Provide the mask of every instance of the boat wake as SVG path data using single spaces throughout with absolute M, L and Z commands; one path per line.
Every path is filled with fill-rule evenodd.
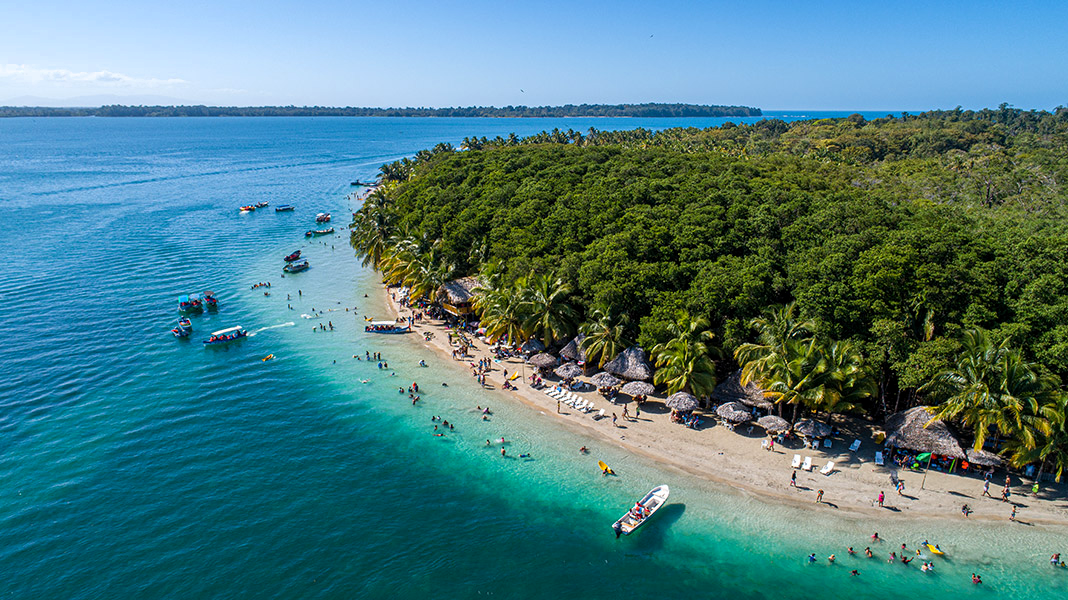
M 295 322 L 287 322 L 283 323 L 274 325 L 260 328 L 250 332 L 249 337 L 263 331 L 280 328 L 287 327 L 295 326 Z

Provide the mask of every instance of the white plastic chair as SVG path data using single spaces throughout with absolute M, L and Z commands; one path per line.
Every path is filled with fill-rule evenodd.
M 883 452 L 876 452 L 875 455 L 875 464 L 879 466 L 884 466 L 885 462 Z
M 805 457 L 804 461 L 801 466 L 801 469 L 807 471 L 811 471 L 813 466 L 811 457 Z
M 861 441 L 860 439 L 856 439 L 851 445 L 849 449 L 851 450 L 849 451 L 854 452 L 854 453 L 858 451 L 861 445 Z
M 825 467 L 820 470 L 820 473 L 826 476 L 830 474 L 835 468 L 835 464 L 832 460 L 825 465 Z
M 796 469 L 800 468 L 801 464 L 802 458 L 800 454 L 795 454 L 792 463 L 792 468 Z

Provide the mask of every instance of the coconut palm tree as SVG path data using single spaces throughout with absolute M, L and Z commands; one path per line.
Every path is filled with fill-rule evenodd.
M 546 348 L 552 347 L 554 342 L 574 333 L 578 315 L 576 311 L 569 301 L 571 287 L 559 278 L 543 274 L 534 274 L 526 279 L 527 288 L 525 295 L 527 299 L 523 308 L 528 317 L 523 327 L 533 335 L 540 336 Z
M 763 382 L 765 373 L 770 372 L 772 364 L 784 362 L 787 341 L 791 341 L 811 339 L 816 329 L 815 323 L 810 320 L 799 320 L 796 314 L 796 303 L 792 302 L 786 305 L 767 310 L 764 316 L 752 319 L 748 325 L 758 332 L 757 341 L 740 345 L 734 352 L 735 359 L 742 367 L 742 384 L 746 385 L 753 381 Z
M 526 340 L 530 333 L 526 326 L 529 317 L 525 311 L 528 300 L 528 290 L 525 278 L 521 278 L 515 284 L 509 285 L 504 283 L 500 277 L 495 277 L 491 283 L 492 287 L 481 288 L 474 304 L 480 315 L 481 323 L 486 330 L 487 335 L 492 339 L 507 337 L 510 343 L 516 344 Z
M 657 369 L 654 375 L 654 383 L 667 385 L 669 395 L 679 391 L 686 391 L 699 396 L 711 394 L 716 385 L 715 365 L 711 357 L 720 355 L 719 349 L 710 344 L 714 334 L 709 330 L 708 320 L 701 318 L 691 319 L 687 317 L 679 322 L 670 324 L 669 330 L 674 336 L 668 341 L 654 346 L 651 353 L 654 358 Z
M 825 386 L 822 403 L 819 409 L 829 413 L 851 412 L 857 409 L 863 400 L 872 396 L 877 392 L 876 382 L 866 367 L 863 357 L 856 345 L 848 341 L 831 341 L 825 346 L 820 347 L 824 362 L 824 375 L 822 379 Z
M 792 421 L 796 421 L 799 406 L 814 409 L 820 408 L 827 401 L 827 387 L 826 382 L 827 362 L 816 337 L 805 339 L 786 339 L 783 343 L 782 349 L 772 355 L 772 360 L 764 362 L 760 381 L 765 390 L 765 396 L 773 402 L 780 405 L 794 405 Z M 745 378 L 745 371 L 743 367 L 743 381 Z
M 975 449 L 981 449 L 991 430 L 1010 438 L 1017 437 L 1019 443 L 1032 447 L 1037 443 L 1035 436 L 1048 430 L 1049 425 L 1041 415 L 1040 408 L 1050 400 L 1053 392 L 1052 382 L 1038 373 L 1032 364 L 1024 360 L 1020 351 L 1008 348 L 1008 339 L 995 346 L 986 330 L 969 330 L 964 333 L 961 352 L 955 368 L 940 373 L 918 390 L 946 397 L 944 401 L 930 412 L 940 419 L 959 419 L 973 430 L 975 437 Z
M 607 310 L 596 307 L 590 315 L 590 320 L 582 324 L 578 331 L 585 336 L 579 346 L 586 355 L 586 359 L 592 362 L 596 362 L 598 368 L 603 367 L 605 363 L 611 360 L 625 348 L 629 347 L 634 343 L 627 334 L 627 318 L 625 314 L 615 318 Z
M 1039 482 L 1048 464 L 1055 474 L 1056 482 L 1060 482 L 1064 471 L 1068 466 L 1068 395 L 1060 391 L 1040 409 L 1040 415 L 1048 425 L 1047 429 L 1033 431 L 1033 443 L 1028 443 L 1027 436 L 1015 436 L 1007 441 L 1005 450 L 1009 457 L 1009 461 L 1014 467 L 1021 468 L 1036 461 L 1040 465 L 1034 481 Z

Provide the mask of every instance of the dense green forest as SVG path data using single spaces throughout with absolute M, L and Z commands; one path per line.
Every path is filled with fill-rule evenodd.
M 653 352 L 659 383 L 700 395 L 725 374 L 742 365 L 746 379 L 760 382 L 775 401 L 820 412 L 863 411 L 878 417 L 918 404 L 939 404 L 942 418 L 959 420 L 981 447 L 987 430 L 1024 443 L 1002 447 L 1018 464 L 1055 456 L 1034 454 L 1043 443 L 1065 455 L 1064 387 L 1068 372 L 1068 212 L 1068 110 L 1024 111 L 1003 107 L 981 111 L 941 111 L 866 121 L 862 116 L 787 123 L 776 120 L 699 130 L 548 132 L 526 138 L 466 139 L 459 150 L 443 144 L 382 168 L 383 184 L 356 215 L 352 236 L 359 257 L 432 299 L 441 281 L 461 275 L 480 275 L 484 285 L 478 308 L 491 333 L 539 337 L 556 344 L 578 331 L 586 333 L 594 353 L 606 342 L 615 351 L 634 341 Z
M 750 107 L 682 104 L 645 103 L 608 105 L 592 104 L 530 107 L 524 106 L 432 108 L 389 108 L 297 106 L 234 107 L 202 106 L 132 106 L 112 105 L 92 108 L 0 107 L 0 117 L 98 116 L 105 117 L 156 117 L 275 116 L 418 117 L 552 117 L 698 117 L 761 116 L 760 109 Z

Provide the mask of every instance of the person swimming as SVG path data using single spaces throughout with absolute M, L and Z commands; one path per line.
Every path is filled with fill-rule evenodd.
M 584 454 L 588 453 L 588 450 L 586 446 L 582 446 L 579 450 L 579 452 Z
M 809 563 L 813 563 L 817 561 L 815 553 L 813 553 L 808 556 L 808 561 Z
M 873 554 L 870 548 L 871 547 L 866 547 L 865 552 L 866 557 L 871 558 L 873 558 Z

